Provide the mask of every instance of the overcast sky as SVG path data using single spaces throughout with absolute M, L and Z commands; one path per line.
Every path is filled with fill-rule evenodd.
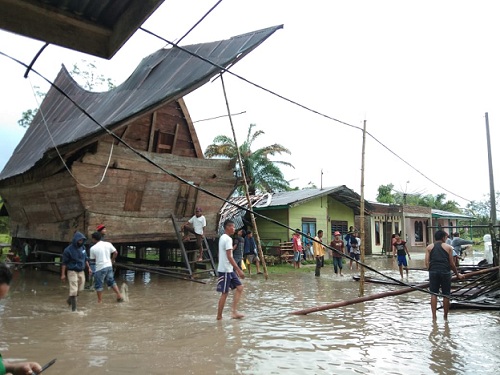
M 484 113 L 489 112 L 494 167 L 499 168 L 500 78 L 500 54 L 498 50 L 500 1 L 423 1 L 251 0 L 224 0 L 182 43 L 183 45 L 212 41 L 279 24 L 285 26 L 232 68 L 235 73 L 321 113 L 359 127 L 367 120 L 367 130 L 383 144 L 422 173 L 416 172 L 371 138 L 367 136 L 365 170 L 365 198 L 375 200 L 378 185 L 392 183 L 397 190 L 410 193 L 437 194 L 442 192 L 463 206 L 470 200 L 482 200 L 489 190 Z M 231 112 L 247 112 L 233 118 L 239 142 L 243 141 L 250 122 L 265 132 L 255 147 L 279 142 L 293 152 L 278 159 L 293 163 L 296 169 L 284 168 L 285 175 L 293 186 L 306 187 L 310 182 L 319 187 L 323 170 L 322 186 L 344 185 L 360 193 L 362 132 L 295 106 L 226 74 L 225 80 Z M 23 78 L 24 68 L 0 55 L 0 140 L 0 169 L 4 166 L 25 131 L 16 124 L 23 111 L 37 106 L 29 82 L 47 92 L 48 86 L 32 73 L 29 81 Z M 83 59 L 95 61 L 101 73 L 119 83 L 126 79 L 144 57 L 165 46 L 163 42 L 139 30 L 110 61 L 51 45 L 39 56 L 34 68 L 52 81 L 63 63 L 69 68 Z M 216 1 L 194 0 L 167 0 L 142 26 L 170 40 L 179 39 Z M 214 80 L 185 98 L 193 121 L 226 114 L 226 110 L 220 80 Z M 30 62 L 43 43 L 0 30 L 0 50 L 26 63 Z M 231 135 L 229 120 L 225 119 L 195 123 L 203 151 L 218 134 Z M 500 189 L 499 171 L 496 176 L 496 190 Z M 443 187 L 438 187 L 421 174 Z

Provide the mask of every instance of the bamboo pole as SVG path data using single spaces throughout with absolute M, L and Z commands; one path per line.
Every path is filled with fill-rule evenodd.
M 238 145 L 231 114 L 226 92 L 225 86 L 222 73 L 220 76 L 227 110 L 232 132 L 234 141 L 238 156 L 238 160 L 244 183 L 244 189 L 247 201 L 254 234 L 258 250 L 260 261 L 264 271 L 264 275 L 266 280 L 268 279 L 268 274 L 267 267 L 264 256 L 259 235 L 256 221 L 253 213 L 253 209 L 251 199 L 249 194 L 248 187 L 245 170 L 243 165 L 240 151 Z
M 492 224 L 490 230 L 492 238 L 493 264 L 498 266 L 500 263 L 500 255 L 499 253 L 500 247 L 498 244 L 498 231 L 495 226 L 497 225 L 496 200 L 496 194 L 494 185 L 494 181 L 492 160 L 491 145 L 489 125 L 489 121 L 488 112 L 485 113 L 486 133 L 487 140 L 488 162 L 489 170 L 490 192 L 490 220 Z
M 416 285 L 413 287 L 409 287 L 391 291 L 385 292 L 363 297 L 360 297 L 353 299 L 315 307 L 296 311 L 289 313 L 295 315 L 305 315 L 316 312 L 333 309 L 359 303 L 377 299 L 382 298 L 389 296 L 401 295 L 407 293 L 418 290 L 417 288 L 421 289 L 425 288 L 429 286 L 428 282 Z M 490 272 L 500 269 L 500 267 L 492 267 L 488 269 L 478 271 L 464 274 L 464 278 L 470 278 L 470 277 Z M 453 282 L 459 279 L 457 277 L 453 277 L 452 280 Z
M 362 157 L 361 166 L 361 180 L 360 195 L 361 193 L 360 202 L 360 220 L 359 224 L 360 228 L 360 235 L 361 243 L 360 250 L 361 254 L 360 258 L 362 265 L 365 261 L 365 222 L 364 213 L 365 209 L 364 200 L 364 180 L 365 158 L 366 130 L 366 120 L 364 120 L 363 127 Z M 364 293 L 365 269 L 361 264 L 360 274 L 359 297 L 363 297 Z

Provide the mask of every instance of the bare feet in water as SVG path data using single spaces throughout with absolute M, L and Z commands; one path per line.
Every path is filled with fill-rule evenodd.
M 232 314 L 232 319 L 242 319 L 244 316 L 245 315 L 235 312 L 233 313 Z

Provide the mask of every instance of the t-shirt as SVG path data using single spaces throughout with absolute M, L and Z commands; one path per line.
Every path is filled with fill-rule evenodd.
M 293 247 L 295 252 L 300 252 L 303 250 L 301 238 L 300 236 L 293 236 Z
M 406 242 L 405 241 L 401 241 L 401 243 L 399 243 L 395 242 L 393 246 L 396 248 L 398 257 L 399 256 L 403 256 L 406 255 L 405 246 Z
M 233 246 L 233 242 L 232 238 L 228 235 L 224 233 L 219 240 L 219 261 L 217 271 L 226 273 L 233 272 L 233 265 L 229 261 L 227 255 L 227 250 L 232 250 Z
M 93 245 L 90 249 L 90 259 L 96 259 L 96 271 L 99 271 L 104 268 L 108 267 L 112 267 L 111 256 L 116 250 L 112 244 L 108 242 L 104 241 L 100 241 Z
M 341 254 L 343 253 L 344 243 L 341 239 L 337 240 L 336 241 L 335 239 L 331 241 L 330 246 L 340 252 L 340 254 L 335 251 L 332 251 L 333 255 L 333 257 L 340 258 L 343 256 Z
M 195 214 L 188 222 L 193 225 L 194 232 L 197 234 L 202 235 L 203 235 L 203 229 L 206 225 L 206 220 L 204 216 L 197 217 Z
M 0 375 L 2 375 L 6 374 L 6 370 L 4 366 L 3 361 L 1 354 L 0 355 Z
M 350 243 L 351 247 L 350 252 L 354 253 L 355 254 L 360 254 L 361 239 L 359 237 L 351 236 L 350 239 Z

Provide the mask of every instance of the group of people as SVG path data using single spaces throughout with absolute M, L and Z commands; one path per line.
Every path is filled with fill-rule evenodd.
M 350 268 L 352 271 L 353 263 L 353 259 L 359 261 L 360 255 L 361 240 L 358 236 L 358 232 L 351 226 L 343 241 L 340 231 L 334 231 L 332 240 L 330 246 L 329 252 L 330 256 L 333 260 L 334 271 L 337 275 L 342 276 L 343 261 L 342 263 L 343 254 L 347 253 L 350 257 Z M 322 243 L 324 234 L 323 230 L 319 230 L 313 240 L 310 239 L 310 233 L 304 240 L 302 245 L 302 237 L 299 229 L 296 229 L 292 238 L 292 243 L 294 254 L 293 264 L 295 268 L 300 268 L 303 255 L 306 260 L 306 255 L 309 250 L 309 243 L 311 243 L 311 253 L 316 262 L 315 276 L 320 277 L 321 269 L 324 265 L 324 259 L 326 254 L 325 247 Z M 358 264 L 356 261 L 356 270 L 358 270 Z
M 61 280 L 64 281 L 67 279 L 69 283 L 69 295 L 66 301 L 74 312 L 77 308 L 77 296 L 85 288 L 85 270 L 87 270 L 89 275 L 89 280 L 94 280 L 94 287 L 96 291 L 98 303 L 102 303 L 103 288 L 105 282 L 115 292 L 118 302 L 123 302 L 123 298 L 114 279 L 113 264 L 118 254 L 112 243 L 102 240 L 106 233 L 106 227 L 100 224 L 91 236 L 92 244 L 88 255 L 86 248 L 87 237 L 77 230 L 74 234 L 71 244 L 65 248 L 62 256 L 61 273 Z
M 242 228 L 236 232 L 233 238 L 233 255 L 239 268 L 243 270 L 247 269 L 250 276 L 251 272 L 251 265 L 255 263 L 257 274 L 263 274 L 260 270 L 260 259 L 258 255 L 257 245 L 253 236 L 253 232 L 249 230 L 247 232 Z

